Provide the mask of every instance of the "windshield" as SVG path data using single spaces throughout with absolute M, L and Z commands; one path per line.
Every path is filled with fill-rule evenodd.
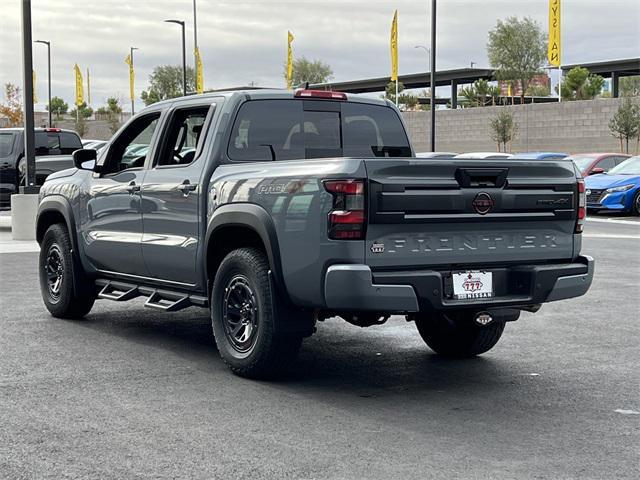
M 614 175 L 640 175 L 640 156 L 635 156 L 626 160 L 617 166 L 609 170 L 607 174 Z
M 229 158 L 233 160 L 250 161 L 304 159 L 339 157 L 411 157 L 411 150 L 408 139 L 400 119 L 394 110 L 386 106 L 347 102 L 297 100 L 254 100 L 243 104 L 235 120 L 228 148 Z
M 583 171 L 591 165 L 595 158 L 590 156 L 569 156 L 568 159 L 572 160 L 579 170 Z
M 13 145 L 14 141 L 15 133 L 7 132 L 0 132 L 0 158 L 4 158 L 10 156 L 13 150 Z

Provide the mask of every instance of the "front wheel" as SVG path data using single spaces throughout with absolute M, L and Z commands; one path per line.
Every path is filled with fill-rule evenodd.
M 640 189 L 635 195 L 634 199 L 633 200 L 632 207 L 631 209 L 633 214 L 637 216 L 640 216 Z
M 52 316 L 60 318 L 80 318 L 85 316 L 91 309 L 95 301 L 95 295 L 88 286 L 92 283 L 78 268 L 74 273 L 71 241 L 66 227 L 61 224 L 54 224 L 48 228 L 44 235 L 39 256 L 39 275 L 41 292 L 44 303 Z M 79 287 L 74 289 L 74 281 Z
M 453 312 L 445 314 L 435 313 L 431 315 L 418 314 L 414 319 L 420 336 L 430 348 L 440 355 L 454 357 L 472 357 L 489 351 L 499 340 L 505 328 L 505 322 L 494 321 L 488 325 L 482 326 L 474 322 L 474 314 L 469 312 Z
M 269 269 L 268 260 L 263 252 L 252 248 L 242 248 L 230 252 L 223 260 L 216 274 L 212 289 L 211 301 L 212 326 L 217 347 L 222 359 L 236 375 L 251 378 L 269 378 L 281 372 L 296 357 L 301 345 L 302 337 L 298 335 L 286 335 L 276 331 L 274 309 L 276 300 L 272 294 L 268 275 Z

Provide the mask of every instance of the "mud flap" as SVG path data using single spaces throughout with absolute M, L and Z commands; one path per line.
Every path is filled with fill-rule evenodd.
M 269 283 L 273 301 L 274 318 L 276 322 L 276 331 L 281 334 L 290 335 L 299 335 L 305 337 L 312 335 L 315 331 L 315 321 L 314 312 L 310 310 L 304 310 L 296 307 L 287 299 L 282 295 L 276 285 L 271 269 L 268 274 L 269 276 Z

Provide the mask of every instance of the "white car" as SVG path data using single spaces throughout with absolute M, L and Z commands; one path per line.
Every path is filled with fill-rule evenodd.
M 507 159 L 514 158 L 514 155 L 500 152 L 470 152 L 456 155 L 453 159 Z
M 457 155 L 459 155 L 457 153 L 447 152 L 419 152 L 414 155 L 418 158 L 433 158 L 438 159 L 453 158 Z

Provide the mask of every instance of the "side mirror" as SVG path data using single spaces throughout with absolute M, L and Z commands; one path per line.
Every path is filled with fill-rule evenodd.
M 93 171 L 95 166 L 95 162 L 97 158 L 97 153 L 95 149 L 80 149 L 73 152 L 72 156 L 75 167 L 79 169 L 85 170 L 89 170 Z
M 604 169 L 599 167 L 595 167 L 588 173 L 591 174 L 600 174 L 605 173 L 605 171 Z

